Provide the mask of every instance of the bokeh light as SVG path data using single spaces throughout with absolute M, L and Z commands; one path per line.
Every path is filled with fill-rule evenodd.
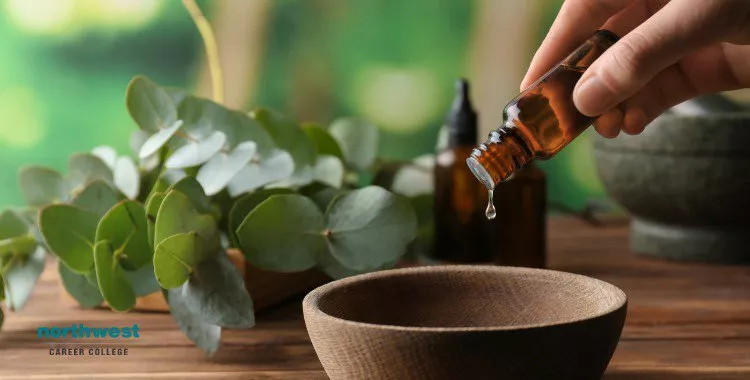
M 427 123 L 439 112 L 442 96 L 436 75 L 428 69 L 416 68 L 406 68 L 379 66 L 363 67 L 357 75 L 353 85 L 355 105 L 358 111 L 364 118 L 372 121 L 385 130 L 397 133 L 404 133 L 413 132 L 427 127 Z
M 76 0 L 6 0 L 5 8 L 8 13 L 10 19 L 19 26 L 22 30 L 33 33 L 42 34 L 56 34 L 65 30 L 72 22 L 75 16 Z
M 0 115 L 3 115 L 3 122 L 0 126 L 0 146 L 15 148 L 27 148 L 36 145 L 44 136 L 44 122 L 41 117 L 41 107 L 32 89 L 22 86 L 11 86 L 3 88 L 0 92 Z

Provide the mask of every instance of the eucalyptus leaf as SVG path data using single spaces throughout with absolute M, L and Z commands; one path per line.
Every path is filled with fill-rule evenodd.
M 179 108 L 188 95 L 183 89 L 171 87 L 162 87 L 165 92 L 170 96 L 174 105 L 178 110 L 179 115 Z
M 255 143 L 257 147 L 257 153 L 262 157 L 266 157 L 276 149 L 276 145 L 271 136 L 258 122 L 250 118 L 247 114 L 236 111 L 230 111 L 227 118 L 227 128 L 220 129 L 227 134 L 230 147 L 233 147 L 247 141 L 251 141 Z
M 298 188 L 306 186 L 314 183 L 315 179 L 315 173 L 312 166 L 306 166 L 302 168 L 295 171 L 292 176 L 270 183 L 265 187 L 270 188 Z
M 177 111 L 172 98 L 167 92 L 145 76 L 136 76 L 131 81 L 128 86 L 126 94 L 126 105 L 131 116 L 141 129 L 150 133 L 154 133 L 173 124 L 177 121 Z
M 318 125 L 314 124 L 304 124 L 302 128 L 314 144 L 318 155 L 325 155 L 334 156 L 344 161 L 343 153 L 337 141 L 332 137 L 330 133 Z
M 66 183 L 61 174 L 49 168 L 37 166 L 24 166 L 19 173 L 19 180 L 22 194 L 27 204 L 36 207 L 41 207 L 66 200 L 68 196 L 68 188 Z
M 177 120 L 164 128 L 157 131 L 144 142 L 138 154 L 140 159 L 145 159 L 159 151 L 169 140 L 181 128 L 183 124 L 182 120 Z
M 10 310 L 20 310 L 27 300 L 44 268 L 45 260 L 45 252 L 41 247 L 37 247 L 33 254 L 25 256 L 15 256 L 11 264 L 4 274 L 5 292 Z
M 114 170 L 117 158 L 117 154 L 114 148 L 107 146 L 99 146 L 92 149 L 91 154 L 97 157 L 103 161 L 111 170 Z
M 220 345 L 221 331 L 221 327 L 204 322 L 201 315 L 192 312 L 187 308 L 183 289 L 186 285 L 182 287 L 163 291 L 169 305 L 171 313 L 180 328 L 187 336 L 187 337 L 209 356 L 214 354 L 218 349 Z
M 105 214 L 109 209 L 119 202 L 123 198 L 108 184 L 101 180 L 96 180 L 87 185 L 72 199 L 71 204 L 87 211 L 94 213 L 99 218 Z
M 100 180 L 110 184 L 113 183 L 113 174 L 111 169 L 99 158 L 91 154 L 83 153 L 79 153 L 71 156 L 68 163 L 68 181 L 72 189 L 83 187 L 94 181 Z
M 326 187 L 311 193 L 307 196 L 318 206 L 322 213 L 326 211 L 333 200 L 340 195 L 347 193 L 349 191 L 343 189 L 328 187 Z
M 96 276 L 102 296 L 112 309 L 119 311 L 128 311 L 134 307 L 136 299 L 135 295 L 125 275 L 111 246 L 107 240 L 102 240 L 97 242 L 94 248 L 94 256 L 95 260 Z
M 328 246 L 332 255 L 343 265 L 353 270 L 362 271 L 374 270 L 401 257 L 406 251 L 408 243 L 412 241 L 416 235 L 417 223 L 416 215 L 408 199 L 394 194 L 380 187 L 371 186 L 352 191 L 335 199 L 329 207 L 326 217 L 330 234 L 327 238 Z
M 154 193 L 149 199 L 146 208 L 146 215 L 148 232 L 148 236 L 149 246 L 153 248 L 154 246 L 154 231 L 157 214 L 160 207 L 166 195 L 165 193 Z
M 140 150 L 151 134 L 139 129 L 132 132 L 129 140 L 129 144 L 132 152 L 138 157 L 138 167 L 143 170 L 148 172 L 156 168 L 160 161 L 158 153 L 156 153 L 144 158 L 139 157 Z
M 96 214 L 70 205 L 50 205 L 40 210 L 39 222 L 40 230 L 47 245 L 54 254 L 73 271 L 80 274 L 85 274 L 89 272 L 94 264 L 93 251 L 95 235 L 99 219 Z
M 126 270 L 123 271 L 125 277 L 132 288 L 136 297 L 142 297 L 159 291 L 161 288 L 154 274 L 154 264 L 149 263 L 134 271 Z
M 300 169 L 306 166 L 313 166 L 315 159 L 315 147 L 313 143 L 307 135 L 300 127 L 297 123 L 283 115 L 267 109 L 260 109 L 251 113 L 250 117 L 259 123 L 268 133 L 272 138 L 277 146 L 281 149 L 288 152 L 293 158 L 296 168 Z
M 170 289 L 179 287 L 187 281 L 195 270 L 200 262 L 206 259 L 205 250 L 203 240 L 198 234 L 194 232 L 177 234 L 167 238 L 157 245 L 154 255 L 154 273 L 157 280 L 162 287 L 166 289 Z
M 351 118 L 345 118 L 334 121 L 329 130 L 330 133 L 338 143 L 344 155 L 347 164 L 358 170 L 364 170 L 369 168 L 373 163 L 376 156 L 378 145 L 378 130 L 376 126 L 367 122 Z
M 170 190 L 165 197 L 158 212 L 155 225 L 154 236 L 154 244 L 157 246 L 166 239 L 177 234 L 195 232 L 203 238 L 204 242 L 204 246 L 207 251 L 214 251 L 220 249 L 219 235 L 216 220 L 209 214 L 200 213 L 187 196 L 176 190 Z
M 232 246 L 236 247 L 240 244 L 237 239 L 236 232 L 239 227 L 247 215 L 258 205 L 273 195 L 288 194 L 294 194 L 292 190 L 279 188 L 281 189 L 265 189 L 256 191 L 245 195 L 237 199 L 229 213 L 228 218 L 228 229 Z
M 95 288 L 99 289 L 98 285 L 98 281 L 96 277 L 96 272 L 95 268 L 92 268 L 88 273 L 84 275 L 86 279 L 91 285 L 97 287 Z
M 214 156 L 204 165 L 199 170 L 196 177 L 197 181 L 203 186 L 207 195 L 211 196 L 216 194 L 225 188 L 230 181 L 245 167 L 256 154 L 256 143 L 249 141 L 238 145 L 229 153 L 220 153 Z
M 415 197 L 420 195 L 431 194 L 434 192 L 434 177 L 433 173 L 434 167 L 434 155 L 423 155 L 413 160 L 412 164 L 403 166 L 395 174 L 390 189 L 394 192 L 401 195 L 409 197 Z
M 251 328 L 255 322 L 252 300 L 245 287 L 243 278 L 237 269 L 229 260 L 226 254 L 222 253 L 200 263 L 186 284 L 183 292 L 186 307 L 192 312 L 200 316 L 205 322 L 223 327 L 234 328 Z
M 2 272 L 0 272 L 0 301 L 4 301 L 5 299 L 5 284 Z M 0 328 L 2 324 L 2 316 L 0 316 Z M 0 308 L 0 314 L 2 314 L 2 308 Z
M 271 183 L 290 177 L 295 171 L 295 162 L 290 154 L 281 150 L 276 150 L 261 162 L 253 161 L 239 171 L 231 180 L 227 186 L 229 194 L 233 197 L 249 192 Z
M 138 196 L 140 189 L 140 174 L 132 159 L 128 157 L 120 157 L 116 159 L 114 171 L 114 184 L 124 195 L 130 199 L 134 199 Z
M 172 185 L 168 190 L 176 190 L 187 196 L 190 200 L 201 213 L 211 213 L 213 210 L 210 205 L 210 201 L 201 185 L 195 177 L 184 177 Z
M 172 155 L 168 157 L 165 164 L 168 169 L 179 169 L 197 166 L 204 163 L 220 152 L 226 141 L 226 135 L 222 132 L 216 131 L 204 139 L 193 141 L 189 141 L 175 151 Z
M 337 188 L 341 187 L 343 182 L 345 171 L 344 166 L 340 159 L 334 156 L 322 155 L 317 157 L 316 163 L 313 169 L 313 179 L 324 184 Z
M 103 299 L 99 289 L 96 285 L 90 283 L 86 276 L 75 273 L 68 269 L 60 260 L 58 263 L 58 271 L 62 282 L 68 294 L 69 294 L 85 309 L 90 309 L 99 306 L 103 301 Z
M 4 210 L 0 215 L 0 240 L 21 236 L 29 233 L 29 224 L 23 217 L 13 210 Z
M 250 263 L 261 269 L 279 272 L 299 272 L 309 269 L 315 265 L 317 254 L 324 245 L 324 217 L 313 201 L 300 195 L 274 195 L 261 203 L 248 215 L 237 230 L 237 236 L 241 249 Z
M 25 235 L 7 238 L 0 240 L 0 257 L 8 255 L 27 255 L 32 252 L 37 248 L 37 241 L 31 234 Z
M 128 200 L 119 203 L 108 211 L 99 222 L 96 232 L 96 242 L 107 240 L 123 267 L 129 270 L 136 270 L 149 263 L 152 258 L 152 250 L 148 238 L 148 231 L 146 219 L 146 212 L 140 203 Z

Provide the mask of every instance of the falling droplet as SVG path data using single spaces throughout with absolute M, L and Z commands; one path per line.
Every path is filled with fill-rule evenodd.
M 485 214 L 488 220 L 493 220 L 496 216 L 496 209 L 494 205 L 494 199 L 493 201 L 494 193 L 494 188 L 490 189 L 488 189 L 488 202 Z

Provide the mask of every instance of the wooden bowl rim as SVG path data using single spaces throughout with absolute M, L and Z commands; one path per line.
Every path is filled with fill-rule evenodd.
M 588 321 L 614 313 L 627 306 L 627 295 L 618 287 L 602 280 L 578 274 L 547 269 L 483 265 L 443 265 L 393 269 L 352 276 L 325 284 L 315 289 L 306 295 L 303 300 L 303 312 L 311 318 L 325 319 L 331 322 L 363 328 L 397 331 L 444 333 L 510 331 L 528 330 L 567 325 Z M 573 280 L 591 283 L 619 298 L 613 305 L 601 312 L 569 320 L 544 323 L 508 326 L 478 327 L 428 327 L 389 325 L 354 321 L 333 316 L 320 310 L 319 305 L 320 299 L 327 294 L 338 289 L 354 283 L 376 279 L 422 273 L 459 272 L 486 272 L 520 274 L 534 274 L 546 276 L 552 275 L 561 276 Z

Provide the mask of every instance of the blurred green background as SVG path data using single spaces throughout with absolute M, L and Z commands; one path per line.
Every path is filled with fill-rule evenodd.
M 381 156 L 406 159 L 433 151 L 438 131 L 452 99 L 454 79 L 466 75 L 474 84 L 474 100 L 481 117 L 483 136 L 500 121 L 503 106 L 518 92 L 518 86 L 530 59 L 552 21 L 562 1 L 488 0 L 216 0 L 199 2 L 216 31 L 226 81 L 227 105 L 244 109 L 265 105 L 294 115 L 301 120 L 327 123 L 338 116 L 357 115 L 373 121 L 382 129 Z M 184 87 L 207 96 L 210 86 L 200 38 L 182 4 L 175 0 L 0 0 L 0 117 L 0 205 L 21 205 L 16 175 L 24 164 L 42 164 L 64 171 L 70 153 L 89 150 L 98 145 L 111 145 L 121 152 L 128 152 L 128 137 L 135 126 L 124 108 L 124 91 L 130 78 L 142 72 L 163 85 Z M 588 134 L 575 142 L 555 158 L 541 165 L 549 177 L 550 203 L 581 210 L 589 199 L 602 198 L 603 191 L 595 175 Z

